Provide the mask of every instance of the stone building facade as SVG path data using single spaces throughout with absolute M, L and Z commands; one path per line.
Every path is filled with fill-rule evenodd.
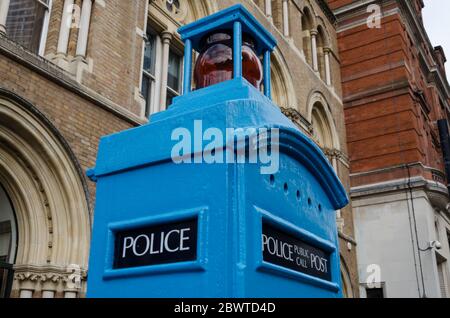
M 16 297 L 83 297 L 85 293 L 92 217 L 95 205 L 95 185 L 86 178 L 86 169 L 94 167 L 99 137 L 147 123 L 149 114 L 165 110 L 174 96 L 180 94 L 183 45 L 176 31 L 180 26 L 239 2 L 245 5 L 265 27 L 275 35 L 279 44 L 272 58 L 272 81 L 274 100 L 295 123 L 321 146 L 344 184 L 349 188 L 349 167 L 340 71 L 340 61 L 335 27 L 336 19 L 324 0 L 223 0 L 217 1 L 195 0 L 0 0 L 0 254 L 2 295 Z M 358 297 L 358 284 L 352 208 L 337 211 L 341 253 L 342 275 L 346 297 Z
M 338 20 L 338 39 L 342 70 L 343 97 L 346 121 L 348 146 L 351 165 L 351 194 L 355 223 L 361 297 L 450 297 L 450 245 L 450 209 L 445 164 L 443 152 L 448 141 L 448 128 L 446 123 L 450 117 L 450 89 L 444 69 L 445 57 L 442 48 L 431 46 L 420 14 L 425 4 L 420 0 L 409 1 L 400 0 L 372 1 L 328 0 Z M 439 122 L 445 126 L 439 130 Z

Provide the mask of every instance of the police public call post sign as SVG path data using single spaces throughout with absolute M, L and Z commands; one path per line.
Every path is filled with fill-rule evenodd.
M 319 278 L 324 280 L 331 281 L 331 269 L 330 254 L 318 248 L 314 247 L 291 234 L 281 230 L 267 222 L 263 222 L 262 229 L 262 246 L 263 260 L 266 262 Z

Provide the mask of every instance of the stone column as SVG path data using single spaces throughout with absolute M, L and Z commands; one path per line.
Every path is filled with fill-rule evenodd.
M 331 81 L 331 72 L 330 59 L 330 55 L 331 51 L 329 48 L 325 48 L 324 50 L 325 68 L 326 84 L 329 86 L 331 86 L 332 82 Z
M 33 291 L 31 290 L 21 289 L 20 292 L 20 296 L 18 297 L 23 298 L 32 298 L 33 296 Z
M 42 293 L 42 298 L 54 298 L 55 294 L 55 292 L 50 290 L 43 290 Z
M 312 56 L 312 64 L 314 71 L 318 71 L 318 61 L 317 40 L 317 36 L 318 32 L 314 30 L 312 30 L 311 32 L 310 30 L 311 38 Z
M 272 19 L 272 7 L 271 0 L 265 0 L 265 12 L 266 16 L 270 19 Z
M 83 0 L 81 12 L 80 27 L 78 37 L 77 47 L 76 52 L 76 56 L 86 57 L 87 44 L 88 40 L 91 13 L 92 9 L 92 4 L 93 0 Z
M 6 25 L 9 8 L 10 0 L 0 0 L 0 34 L 6 34 Z
M 72 0 L 65 0 L 64 4 L 63 13 L 61 21 L 59 36 L 58 40 L 57 53 L 59 53 L 65 55 L 67 54 L 68 45 L 71 25 L 71 21 L 73 5 L 74 1 Z
M 283 32 L 284 36 L 288 37 L 290 36 L 289 19 L 289 0 L 283 0 L 283 6 L 282 4 L 283 12 Z
M 66 290 L 65 292 L 64 290 L 64 298 L 71 298 L 69 299 L 77 298 L 77 292 L 75 291 L 70 291 Z
M 160 102 L 159 111 L 164 110 L 166 104 L 167 94 L 168 67 L 170 47 L 170 45 L 172 38 L 172 34 L 166 31 L 162 33 L 162 60 L 161 77 L 161 81 Z

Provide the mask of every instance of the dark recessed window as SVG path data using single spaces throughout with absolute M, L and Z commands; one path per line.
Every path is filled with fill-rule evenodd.
M 44 45 L 46 29 L 48 24 L 49 0 L 11 0 L 10 3 L 6 24 L 6 30 L 8 38 L 19 44 L 29 50 L 37 54 L 42 53 L 41 49 Z

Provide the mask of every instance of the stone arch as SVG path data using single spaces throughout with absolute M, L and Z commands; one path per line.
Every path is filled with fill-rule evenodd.
M 308 64 L 312 65 L 312 56 L 311 35 L 311 31 L 314 27 L 315 24 L 314 19 L 313 11 L 310 6 L 305 6 L 302 11 L 301 20 L 302 31 L 303 45 L 303 52 L 305 56 L 305 58 Z
M 52 281 L 51 291 L 55 294 L 67 279 L 68 266 L 76 265 L 83 274 L 87 269 L 91 229 L 87 186 L 81 169 L 67 143 L 52 124 L 33 106 L 12 93 L 2 90 L 0 94 L 0 182 L 9 196 L 15 211 L 19 236 L 15 266 L 16 271 L 13 292 L 17 296 L 40 296 L 33 293 L 39 290 L 43 281 Z M 75 286 L 71 292 L 74 296 L 81 291 L 81 286 Z
M 284 58 L 277 49 L 272 53 L 271 64 L 271 70 L 272 92 L 272 98 L 275 104 L 283 108 L 297 108 L 297 101 L 293 81 L 288 68 L 284 59 Z
M 217 11 L 218 11 L 218 7 L 216 2 L 215 0 L 209 1 L 211 0 L 187 0 L 189 14 L 193 14 L 185 21 L 182 21 L 186 24 L 192 22 L 201 18 L 212 14 Z
M 308 107 L 308 120 L 311 124 L 313 130 L 312 133 L 315 140 L 319 145 L 322 148 L 326 150 L 340 150 L 340 142 L 338 138 L 339 134 L 338 134 L 332 114 L 328 103 L 323 95 L 319 92 L 314 92 L 309 96 Z
M 157 24 L 161 23 L 163 28 L 167 28 L 170 32 L 174 32 L 179 26 L 187 24 L 218 11 L 218 6 L 216 0 L 178 0 L 170 2 L 167 0 L 154 0 L 151 4 L 150 9 L 154 15 L 153 18 L 159 20 Z M 161 15 L 152 10 L 153 6 L 159 8 L 158 10 L 165 13 Z
M 342 292 L 344 297 L 347 298 L 353 298 L 355 297 L 351 281 L 350 273 L 348 269 L 348 267 L 343 256 L 341 254 L 340 261 L 341 274 L 342 288 Z

